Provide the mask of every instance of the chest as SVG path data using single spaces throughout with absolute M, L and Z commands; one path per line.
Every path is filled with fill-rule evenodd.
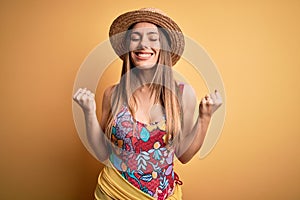
M 165 118 L 163 114 L 158 112 L 160 114 L 157 121 L 149 123 L 145 123 L 135 120 L 131 114 L 126 106 L 123 106 L 121 110 L 116 117 L 114 125 L 112 130 L 112 134 L 111 138 L 113 143 L 122 149 L 131 152 L 135 152 L 137 153 L 143 151 L 147 151 L 151 149 L 155 149 L 162 148 L 167 144 L 165 144 L 166 138 L 166 122 Z

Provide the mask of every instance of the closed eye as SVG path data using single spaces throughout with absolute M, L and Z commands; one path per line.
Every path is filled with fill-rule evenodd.
M 141 39 L 141 35 L 139 33 L 135 32 L 133 33 L 132 33 L 130 38 L 132 42 L 133 41 L 139 41 Z
M 159 38 L 149 38 L 149 40 L 154 42 L 159 40 L 157 39 Z
M 131 41 L 135 41 L 136 42 L 140 40 L 140 38 L 131 38 Z

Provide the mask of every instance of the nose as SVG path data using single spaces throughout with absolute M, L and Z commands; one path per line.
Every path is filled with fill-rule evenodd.
M 140 44 L 140 47 L 145 48 L 149 48 L 150 46 L 149 41 L 147 37 L 142 37 Z

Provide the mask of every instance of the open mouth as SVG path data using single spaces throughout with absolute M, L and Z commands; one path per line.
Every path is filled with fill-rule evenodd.
M 135 55 L 140 58 L 150 58 L 153 54 L 154 56 L 154 53 L 148 52 L 135 52 Z

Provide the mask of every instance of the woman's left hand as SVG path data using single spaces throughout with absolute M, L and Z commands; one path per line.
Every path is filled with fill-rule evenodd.
M 199 105 L 199 116 L 200 118 L 207 117 L 211 117 L 216 110 L 221 106 L 223 102 L 222 103 L 222 98 L 220 94 L 216 89 L 215 92 L 211 93 L 212 94 L 207 95 L 203 98 L 202 99 Z

